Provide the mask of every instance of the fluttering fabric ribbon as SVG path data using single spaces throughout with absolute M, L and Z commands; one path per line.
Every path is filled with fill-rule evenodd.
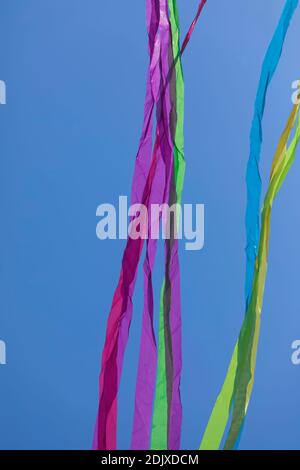
M 117 288 L 115 292 L 107 324 L 106 338 L 102 358 L 102 363 L 99 384 L 99 405 L 93 443 L 93 449 L 116 449 L 117 401 L 125 348 L 127 343 L 132 314 L 132 298 L 134 290 L 138 265 L 144 242 L 142 238 L 135 240 L 129 237 L 123 256 L 121 272 Z M 168 80 L 163 84 L 161 65 L 165 63 L 168 56 L 167 47 L 162 48 L 162 38 L 166 29 L 164 24 L 167 19 L 165 5 L 167 0 L 146 0 L 147 27 L 149 40 L 150 61 L 149 66 L 146 92 L 143 129 L 135 165 L 131 198 L 131 204 L 142 204 L 149 208 L 151 195 L 155 201 L 153 186 L 160 189 L 163 177 L 167 177 L 162 167 L 166 164 L 166 152 L 164 148 L 167 139 L 161 137 L 157 130 L 152 161 L 151 162 L 152 142 L 152 126 L 154 108 L 157 104 L 157 122 L 161 122 L 161 134 L 165 133 L 163 127 L 167 124 L 161 118 L 164 105 L 162 101 L 162 94 L 168 96 L 164 87 L 168 86 Z M 164 192 L 167 198 L 169 185 L 165 184 Z M 167 116 L 167 107 L 163 114 Z
M 254 382 L 255 369 L 260 329 L 261 315 L 267 270 L 268 253 L 272 207 L 276 196 L 294 160 L 296 151 L 300 136 L 300 118 L 298 124 L 295 135 L 288 149 L 286 149 L 287 142 L 295 122 L 296 117 L 300 105 L 296 105 L 293 110 L 279 144 L 274 158 L 270 181 L 263 205 L 261 220 L 261 229 L 258 253 L 255 268 L 253 286 L 248 308 L 238 342 L 237 359 L 237 366 L 234 390 L 234 399 L 231 424 L 225 444 L 225 449 L 229 450 L 235 447 L 236 441 L 239 436 L 249 403 Z
M 207 1 L 208 0 L 201 0 L 195 17 L 191 25 L 182 44 L 181 51 L 181 55 L 184 53 L 185 49 L 189 42 L 195 27 L 198 21 L 204 7 Z
M 116 448 L 117 404 L 117 397 L 120 381 L 123 360 L 132 314 L 132 297 L 136 278 L 137 268 L 144 242 L 142 238 L 136 240 L 129 238 L 124 252 L 120 277 L 114 296 L 108 319 L 104 349 L 102 355 L 102 363 L 99 384 L 99 405 L 93 443 L 93 449 L 108 449 L 112 450 Z M 152 161 L 150 166 L 152 151 L 152 125 L 155 102 L 159 99 L 160 75 L 159 65 L 160 49 L 160 39 L 158 31 L 160 12 L 158 0 L 146 0 L 146 11 L 150 58 L 147 83 L 142 134 L 135 164 L 132 192 L 132 203 L 142 203 L 147 205 L 149 198 L 149 188 L 152 184 L 152 180 L 156 172 L 156 160 Z
M 134 422 L 132 438 L 132 449 L 147 449 L 149 445 L 149 436 L 153 407 L 153 398 L 155 382 L 155 376 L 153 372 L 156 368 L 156 346 L 153 322 L 153 300 L 152 271 L 155 255 L 155 240 L 148 240 L 144 268 L 144 290 L 145 294 L 142 331 L 136 391 Z M 170 49 L 170 67 L 164 92 L 169 93 L 172 105 L 169 125 L 171 133 L 170 137 L 174 148 L 174 162 L 169 195 L 169 206 L 175 202 L 180 202 L 182 190 L 184 170 L 183 137 L 181 144 L 179 139 L 183 136 L 184 102 L 184 87 L 181 60 L 181 56 L 190 39 L 206 0 L 201 1 L 195 18 L 185 38 L 181 52 L 179 48 L 179 21 L 176 1 L 171 0 L 169 4 L 172 43 Z M 172 320 L 168 324 L 175 323 L 174 334 L 169 336 L 174 344 L 175 368 L 178 372 L 175 377 L 174 385 L 173 418 L 171 445 L 174 449 L 179 448 L 181 424 L 181 407 L 179 391 L 179 385 L 181 366 L 180 311 L 179 282 L 179 265 L 176 261 L 177 253 L 173 250 L 172 256 L 174 260 L 173 264 L 178 275 L 173 282 L 173 297 L 168 300 L 168 313 L 173 304 Z M 156 390 L 156 400 L 162 394 L 164 403 L 166 403 L 165 354 L 164 343 L 164 334 L 159 336 L 159 356 L 158 367 L 158 375 L 157 384 L 161 383 L 160 376 L 164 376 L 162 388 Z M 167 435 L 167 404 L 163 414 L 154 412 L 154 423 L 160 421 L 153 425 L 157 432 L 152 432 L 152 438 L 161 441 L 159 436 L 163 434 Z M 167 265 L 169 266 L 171 258 L 166 250 Z M 164 441 L 164 448 L 168 449 L 167 436 Z M 168 356 L 173 362 L 173 354 Z M 175 183 L 177 192 L 173 190 Z M 149 218 L 149 228 L 152 223 Z M 164 318 L 161 314 L 160 321 Z M 172 385 L 173 378 L 169 381 Z
M 256 357 L 260 327 L 260 321 L 267 268 L 268 246 L 269 239 L 271 211 L 274 200 L 294 159 L 300 136 L 300 117 L 298 123 L 295 135 L 287 151 L 286 145 L 294 125 L 299 108 L 297 104 L 292 111 L 278 145 L 272 165 L 270 183 L 264 201 L 261 220 L 261 231 L 258 254 L 255 266 L 253 288 L 248 308 L 223 387 L 216 403 L 200 447 L 201 450 L 214 450 L 219 448 L 229 417 L 232 395 L 231 384 L 234 383 L 234 397 L 231 426 L 225 444 L 225 449 L 231 449 L 235 447 L 248 406 L 254 381 Z
M 182 409 L 180 393 L 180 385 L 182 364 L 181 331 L 180 290 L 180 275 L 178 253 L 178 241 L 175 237 L 166 241 L 166 261 L 165 277 L 163 288 L 163 308 L 160 313 L 164 315 L 164 338 L 165 344 L 162 348 L 165 352 L 165 363 L 166 377 L 168 403 L 167 440 L 169 450 L 176 450 L 180 448 L 180 443 L 182 416 Z M 176 79 L 176 111 L 174 118 L 175 135 L 174 142 L 174 176 L 172 180 L 173 187 L 171 188 L 169 206 L 176 204 L 181 204 L 185 170 L 184 147 L 184 83 L 182 65 L 179 60 L 175 67 Z M 181 52 L 179 47 L 180 25 L 176 1 L 169 0 L 170 15 L 173 38 L 173 50 L 182 55 L 189 42 L 197 22 L 207 0 L 201 0 L 195 17 L 183 42 Z M 173 236 L 176 229 L 176 221 L 173 220 Z M 168 356 L 170 362 L 168 366 Z
M 250 154 L 248 162 L 246 179 L 247 183 L 247 198 L 246 221 L 247 242 L 246 249 L 246 276 L 245 289 L 246 311 L 247 315 L 252 290 L 259 237 L 260 202 L 261 192 L 261 180 L 259 170 L 259 165 L 262 141 L 262 120 L 264 112 L 267 90 L 278 64 L 286 35 L 292 17 L 298 4 L 298 0 L 287 0 L 278 25 L 270 44 L 263 63 L 255 104 L 250 137 Z M 238 342 L 234 350 L 224 383 L 211 415 L 199 449 L 218 449 L 220 445 L 236 399 L 235 394 L 235 382 L 237 371 L 239 348 Z M 232 444 L 232 448 L 236 448 L 241 432 L 243 423 L 242 422 L 236 437 L 236 441 Z
M 180 283 L 178 255 L 178 241 L 172 238 L 166 241 L 165 248 L 166 258 L 165 277 L 161 291 L 159 331 L 158 366 L 151 443 L 151 449 L 166 449 L 175 450 L 180 447 L 180 436 L 182 416 L 180 393 L 181 361 L 181 326 L 180 303 Z M 186 35 L 180 51 L 179 42 L 180 30 L 178 12 L 176 2 L 169 0 L 170 17 L 173 42 L 173 51 L 175 59 L 176 91 L 173 96 L 176 103 L 176 114 L 173 119 L 175 131 L 174 138 L 174 164 L 169 206 L 181 202 L 185 168 L 184 151 L 184 82 L 181 62 L 177 58 L 182 56 L 194 30 L 196 24 L 205 5 L 206 0 L 200 2 L 196 15 Z M 173 220 L 173 229 L 170 233 L 174 233 L 176 221 Z
M 246 311 L 248 306 L 252 287 L 254 272 L 254 266 L 257 250 L 260 229 L 259 222 L 260 217 L 261 181 L 259 169 L 259 165 L 262 141 L 262 120 L 264 112 L 267 88 L 276 70 L 281 54 L 286 34 L 292 17 L 298 4 L 298 0 L 287 0 L 279 24 L 271 42 L 264 61 L 255 103 L 255 108 L 250 137 L 250 154 L 248 162 L 246 179 L 247 183 L 246 233 L 247 234 L 246 255 L 245 301 Z M 243 424 L 236 442 L 234 448 L 238 448 L 243 428 Z
M 181 351 L 181 315 L 180 292 L 180 275 L 178 255 L 178 242 L 175 238 L 176 221 L 173 217 L 171 221 L 171 238 L 165 242 L 165 278 L 162 286 L 159 327 L 159 347 L 157 380 L 151 440 L 151 449 L 179 449 L 182 415 L 182 408 L 180 396 L 180 381 L 182 364 Z M 180 27 L 176 1 L 169 0 L 170 17 L 172 36 L 173 54 L 175 59 L 175 89 L 171 89 L 173 106 L 172 121 L 174 149 L 174 161 L 169 202 L 169 207 L 181 201 L 185 168 L 184 153 L 184 84 L 181 60 L 176 60 L 180 53 L 179 39 L 180 35 Z
M 262 142 L 262 121 L 264 113 L 267 91 L 280 59 L 285 39 L 289 26 L 291 20 L 299 2 L 298 0 L 287 0 L 277 28 L 268 49 L 263 64 L 257 94 L 254 109 L 254 113 L 250 136 L 250 153 L 247 168 L 246 178 L 247 186 L 246 230 L 247 235 L 246 256 L 246 276 L 245 287 L 246 309 L 248 305 L 251 293 L 253 281 L 254 267 L 257 254 L 257 250 L 259 237 L 259 224 L 260 210 L 261 190 L 262 184 L 259 169 L 259 165 Z
M 135 166 L 131 199 L 132 204 L 142 203 L 148 207 L 151 199 L 160 198 L 159 193 L 155 194 L 155 188 L 161 188 L 162 179 L 169 180 L 167 174 L 172 175 L 162 168 L 166 163 L 166 154 L 162 134 L 167 123 L 161 119 L 164 110 L 164 115 L 167 116 L 168 112 L 165 104 L 162 104 L 162 61 L 166 66 L 167 48 L 162 46 L 162 31 L 165 27 L 166 14 L 165 1 L 161 0 L 146 0 L 147 26 L 149 41 L 150 62 L 148 70 L 143 129 Z M 100 392 L 98 413 L 93 442 L 93 449 L 116 449 L 117 398 L 124 356 L 132 314 L 132 296 L 134 291 L 137 269 L 143 246 L 144 239 L 133 240 L 129 238 L 124 252 L 120 277 L 114 296 L 108 320 L 105 345 L 102 356 L 102 364 L 99 384 Z M 152 122 L 155 103 L 157 106 L 157 121 L 162 123 L 157 127 L 156 138 L 152 160 L 150 165 L 150 160 L 152 148 Z M 167 201 L 169 183 L 165 184 L 165 196 Z M 152 330 L 152 341 L 155 342 L 154 334 Z M 147 372 L 153 374 L 153 368 Z M 168 86 L 168 79 L 164 86 Z M 168 96 L 165 89 L 164 94 Z M 170 160 L 168 165 L 170 169 Z
M 147 240 L 146 254 L 144 264 L 144 303 L 140 349 L 135 401 L 135 406 L 131 448 L 136 449 L 148 449 L 151 423 L 156 367 L 157 358 L 156 343 L 153 321 L 154 312 L 152 274 L 156 251 L 156 240 L 150 236 Z M 167 0 L 163 0 L 160 4 L 160 14 L 159 31 L 161 43 L 160 65 L 161 77 L 161 86 L 160 99 L 157 105 L 157 137 L 154 150 L 158 156 L 158 163 L 164 168 L 159 178 L 155 177 L 150 193 L 150 204 L 163 204 L 168 202 L 171 182 L 173 159 L 173 144 L 171 134 L 171 80 L 169 76 L 170 68 L 169 60 L 172 55 L 171 35 Z M 150 234 L 153 222 L 150 210 L 148 224 Z

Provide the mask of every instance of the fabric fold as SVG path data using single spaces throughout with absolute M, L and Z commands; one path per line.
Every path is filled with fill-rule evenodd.
M 256 361 L 259 337 L 261 316 L 266 278 L 272 207 L 278 192 L 294 160 L 300 137 L 300 118 L 299 116 L 295 135 L 287 150 L 286 147 L 299 111 L 299 105 L 295 105 L 289 117 L 288 121 L 279 141 L 272 165 L 270 181 L 264 201 L 261 218 L 261 229 L 257 259 L 255 265 L 253 287 L 249 304 L 222 390 L 218 398 L 207 427 L 200 448 L 202 450 L 217 450 L 220 446 L 225 428 L 231 415 L 231 422 L 225 444 L 225 449 L 230 450 L 234 449 L 239 438 L 249 403 L 254 383 Z
M 246 175 L 247 192 L 246 223 L 246 235 L 247 239 L 246 250 L 245 309 L 247 315 L 250 300 L 252 292 L 257 254 L 260 235 L 260 204 L 262 183 L 260 175 L 259 166 L 263 135 L 262 130 L 262 125 L 268 88 L 270 84 L 278 65 L 289 26 L 291 20 L 298 5 L 298 0 L 287 0 L 280 19 L 264 59 L 261 72 L 254 108 L 254 112 L 250 134 L 250 152 Z M 239 347 L 237 342 L 234 350 L 223 386 L 213 409 L 199 449 L 219 449 L 227 424 L 230 419 L 232 410 L 236 402 L 235 385 L 238 367 Z M 237 447 L 243 426 L 240 422 L 239 432 L 236 436 L 236 441 L 231 443 L 232 449 Z
M 126 245 L 123 257 L 120 277 L 114 296 L 107 324 L 105 344 L 102 355 L 102 362 L 99 383 L 99 405 L 93 443 L 93 449 L 108 450 L 116 450 L 117 411 L 117 396 L 119 387 L 124 355 L 132 314 L 132 297 L 136 280 L 137 268 L 143 246 L 143 239 L 134 240 L 129 238 Z M 144 112 L 144 120 L 141 139 L 136 159 L 132 188 L 132 203 L 147 203 L 149 196 L 149 188 L 154 173 L 149 170 L 151 161 L 152 149 L 152 127 L 155 98 L 158 94 L 160 70 L 159 65 L 160 43 L 158 38 L 159 14 L 159 0 L 146 0 L 146 14 L 150 60 L 148 70 L 148 74 Z
M 161 291 L 159 330 L 158 365 L 151 443 L 151 449 L 167 449 L 176 450 L 180 448 L 180 440 L 182 416 L 182 408 L 180 394 L 180 383 L 182 364 L 181 337 L 180 273 L 178 254 L 178 241 L 175 236 L 177 222 L 175 217 L 171 222 L 173 237 L 165 242 L 165 277 Z M 179 45 L 180 33 L 180 26 L 176 0 L 169 0 L 170 18 L 171 23 L 175 80 L 175 89 L 171 88 L 173 108 L 172 121 L 174 149 L 174 162 L 169 203 L 170 207 L 181 202 L 185 170 L 184 147 L 184 83 L 181 57 L 190 40 L 196 24 L 204 7 L 206 0 L 200 2 L 196 15 L 186 35 L 181 50 Z

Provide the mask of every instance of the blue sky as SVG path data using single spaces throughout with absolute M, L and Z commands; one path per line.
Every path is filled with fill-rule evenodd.
M 134 162 L 141 128 L 147 60 L 144 2 L 139 0 L 108 2 L 93 0 L 0 0 L 0 41 L 1 45 L 0 78 L 7 84 L 7 104 L 0 107 L 1 148 L 0 207 L 2 222 L 0 237 L 0 337 L 7 345 L 7 366 L 0 366 L 0 449 L 90 448 L 97 406 L 98 373 L 107 316 L 118 277 L 124 241 L 101 241 L 96 238 L 96 207 L 102 203 L 117 203 L 119 195 L 129 195 Z M 244 314 L 245 234 L 245 173 L 249 147 L 249 130 L 261 63 L 285 2 L 281 0 L 221 1 L 209 0 L 183 60 L 186 89 L 186 175 L 183 203 L 205 203 L 205 248 L 199 252 L 181 251 L 184 367 L 182 381 L 182 396 L 184 409 L 182 448 L 196 450 L 223 380 Z M 300 259 L 298 210 L 300 169 L 299 156 L 279 195 L 273 211 L 269 264 L 255 386 L 240 447 L 244 449 L 298 449 L 300 412 L 298 393 L 300 368 L 291 364 L 291 343 L 300 337 L 298 284 Z M 264 123 L 264 140 L 261 167 L 264 189 L 277 141 L 291 107 L 291 84 L 300 74 L 299 47 L 300 9 L 291 24 L 281 61 L 269 92 Z M 120 448 L 128 448 L 130 440 L 142 305 L 142 278 L 140 274 L 134 300 L 134 315 L 121 388 L 118 440 Z M 184 32 L 197 8 L 197 0 L 178 0 Z M 160 244 L 155 270 L 156 314 L 159 306 L 159 290 L 163 273 L 163 250 Z

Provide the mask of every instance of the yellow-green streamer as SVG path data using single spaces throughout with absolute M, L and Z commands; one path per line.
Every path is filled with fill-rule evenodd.
M 300 137 L 300 120 L 299 116 L 295 134 L 288 148 L 287 144 L 299 111 L 298 103 L 293 108 L 279 142 L 273 161 L 269 185 L 264 201 L 261 217 L 261 229 L 258 253 L 256 260 L 252 293 L 247 311 L 222 389 L 218 397 L 205 432 L 200 446 L 200 450 L 219 450 L 227 424 L 232 412 L 232 419 L 225 445 L 225 449 L 233 449 L 239 434 L 249 403 L 253 386 L 260 327 L 261 315 L 266 277 L 272 206 L 276 196 L 294 160 L 297 147 Z M 234 403 L 231 402 L 234 395 Z

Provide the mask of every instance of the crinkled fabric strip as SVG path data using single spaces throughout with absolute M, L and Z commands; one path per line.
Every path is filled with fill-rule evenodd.
M 144 264 L 144 304 L 141 339 L 136 391 L 133 429 L 131 447 L 135 449 L 147 449 L 149 445 L 156 367 L 156 342 L 153 321 L 154 309 L 153 296 L 152 273 L 156 252 L 156 240 L 151 235 L 147 240 L 146 254 Z M 172 56 L 170 23 L 167 0 L 163 0 L 160 7 L 161 20 L 159 30 L 161 41 L 161 53 L 160 64 L 162 89 L 160 99 L 158 103 L 157 126 L 157 136 L 155 150 L 158 154 L 159 160 L 165 167 L 163 180 L 155 178 L 150 193 L 150 203 L 160 205 L 168 202 L 171 182 L 173 158 L 173 144 L 171 134 L 171 108 L 170 91 L 171 81 L 169 77 L 170 66 L 169 61 Z M 151 234 L 152 225 L 156 221 L 151 220 L 151 210 L 149 214 L 148 229 Z M 158 190 L 164 188 L 163 192 Z
M 295 106 L 292 112 L 278 146 L 273 162 L 269 187 L 265 199 L 262 214 L 262 225 L 258 256 L 256 261 L 253 288 L 248 308 L 234 352 L 223 388 L 218 398 L 201 444 L 200 450 L 214 450 L 219 448 L 225 428 L 229 418 L 232 393 L 233 386 L 235 399 L 233 406 L 231 426 L 225 444 L 226 449 L 233 449 L 240 432 L 250 399 L 254 378 L 260 323 L 260 319 L 267 268 L 268 242 L 269 238 L 271 208 L 276 195 L 294 159 L 296 148 L 299 140 L 300 126 L 299 120 L 294 139 L 286 152 L 285 147 L 294 124 L 299 107 Z
M 136 278 L 137 268 L 144 242 L 141 238 L 136 240 L 129 238 L 124 252 L 120 277 L 114 296 L 108 319 L 104 349 L 102 355 L 102 363 L 99 384 L 99 406 L 93 442 L 93 448 L 103 450 L 107 449 L 112 450 L 116 449 L 117 409 L 117 398 L 122 368 L 124 353 L 126 347 L 132 314 L 132 297 Z M 158 31 L 159 26 L 160 10 L 159 0 L 146 0 L 147 30 L 148 30 L 150 59 L 146 92 L 143 130 L 135 165 L 132 189 L 132 204 L 141 203 L 148 205 L 150 188 L 156 171 L 156 160 L 151 163 L 152 147 L 152 136 L 153 116 L 155 101 L 159 98 L 160 78 L 160 39 Z
M 181 360 L 181 326 L 180 303 L 180 284 L 178 252 L 178 243 L 176 239 L 166 240 L 166 260 L 165 277 L 161 293 L 161 301 L 159 327 L 159 339 L 158 368 L 152 434 L 151 448 L 177 450 L 180 446 L 182 411 L 180 395 Z M 181 203 L 185 167 L 184 154 L 184 86 L 182 64 L 176 61 L 175 71 L 176 75 L 176 102 L 177 113 L 174 117 L 175 136 L 174 141 L 174 163 L 172 183 L 169 205 L 171 206 L 176 203 Z M 171 22 L 173 42 L 174 57 L 182 55 L 190 39 L 196 24 L 205 5 L 206 0 L 200 2 L 196 15 L 184 40 L 180 52 L 179 45 L 179 36 L 180 32 L 178 12 L 176 2 L 169 0 Z
M 274 160 L 278 159 L 278 164 L 272 174 L 268 190 L 265 199 L 262 212 L 262 217 L 260 241 L 254 276 L 253 288 L 246 317 L 239 338 L 237 354 L 237 368 L 235 382 L 235 399 L 232 414 L 232 420 L 228 435 L 225 444 L 225 449 L 229 450 L 233 448 L 238 437 L 245 417 L 253 387 L 257 352 L 260 329 L 260 321 L 267 270 L 268 247 L 269 243 L 271 213 L 273 202 L 295 156 L 295 152 L 299 141 L 300 122 L 298 122 L 296 134 L 288 150 L 281 152 L 278 150 Z M 286 142 L 292 129 L 288 125 L 285 136 L 284 134 L 281 143 Z M 294 123 L 294 119 L 298 110 L 298 106 L 295 114 L 294 110 L 290 118 L 290 123 Z
M 166 66 L 169 55 L 169 27 L 165 25 L 168 18 L 166 0 L 147 0 L 146 5 L 150 58 L 146 94 L 143 131 L 136 160 L 133 180 L 131 204 L 142 204 L 149 207 L 150 202 L 168 201 L 169 183 L 171 176 L 172 139 L 167 134 L 171 128 L 167 120 L 170 110 L 170 105 L 167 101 L 170 94 L 166 92 L 168 85 L 168 70 Z M 122 268 L 118 285 L 115 292 L 108 320 L 105 345 L 102 356 L 102 364 L 99 384 L 100 392 L 99 407 L 93 442 L 93 449 L 116 449 L 117 399 L 125 348 L 127 343 L 132 314 L 132 300 L 136 278 L 137 269 L 143 246 L 144 239 L 133 240 L 129 238 L 123 255 Z M 157 107 L 157 128 L 152 161 L 151 162 L 152 142 L 152 125 L 155 103 Z M 155 343 L 154 333 L 152 330 L 153 339 Z M 154 371 L 153 366 L 148 372 Z
M 267 90 L 278 64 L 289 25 L 299 0 L 287 0 L 281 18 L 269 47 L 263 65 L 256 100 L 250 138 L 250 153 L 247 170 L 247 197 L 248 195 L 246 214 L 247 245 L 246 249 L 247 259 L 245 291 L 246 305 L 246 313 L 245 322 L 252 321 L 247 319 L 252 300 L 255 296 L 254 292 L 257 254 L 257 248 L 259 240 L 261 181 L 259 170 L 259 164 L 262 141 L 262 120 L 264 112 Z M 239 339 L 236 345 L 233 354 L 222 389 L 218 397 L 203 437 L 200 448 L 203 450 L 219 448 L 231 415 L 232 419 L 228 436 L 226 440 L 226 448 L 235 449 L 239 441 L 247 408 L 251 395 L 252 385 L 249 389 L 247 406 L 245 408 L 237 393 L 240 379 L 239 368 L 239 362 L 243 349 L 242 334 L 244 327 L 243 325 Z M 254 378 L 254 367 L 252 371 L 243 371 Z M 237 415 L 244 416 L 241 421 L 236 420 Z
M 270 226 L 272 206 L 275 198 L 289 170 L 294 158 L 300 135 L 300 121 L 299 121 L 294 139 L 286 151 L 286 145 L 294 124 L 299 107 L 297 105 L 292 112 L 288 124 L 279 144 L 273 163 L 274 169 L 271 174 L 270 182 L 264 202 L 261 219 L 261 229 L 258 253 L 255 268 L 252 292 L 247 311 L 238 342 L 237 357 L 237 366 L 234 390 L 234 399 L 231 424 L 225 444 L 225 449 L 229 450 L 233 448 L 240 433 L 249 403 L 254 381 L 258 344 L 260 329 L 260 323 L 267 269 L 268 250 L 270 233 Z
M 178 240 L 174 237 L 176 228 L 176 221 L 173 216 L 170 221 L 171 232 L 171 238 L 165 242 L 165 277 L 161 292 L 161 301 L 159 327 L 159 343 L 158 366 L 151 444 L 151 449 L 179 449 L 180 445 L 181 422 L 182 418 L 182 408 L 180 396 L 180 381 L 182 364 L 181 351 L 181 314 L 180 291 L 180 275 L 178 253 Z M 176 1 L 169 0 L 170 17 L 172 36 L 173 53 L 175 62 L 174 74 L 176 79 L 175 87 L 171 87 L 173 141 L 174 145 L 174 161 L 169 201 L 169 207 L 176 203 L 180 203 L 183 185 L 185 164 L 184 159 L 184 137 L 183 133 L 184 115 L 184 84 L 181 61 L 176 59 L 180 54 L 179 37 L 180 33 L 179 20 Z
M 155 256 L 156 244 L 155 240 L 148 240 L 144 268 L 144 286 L 145 293 L 142 331 L 136 392 L 134 422 L 132 438 L 132 449 L 147 449 L 149 445 L 149 436 L 151 425 L 157 355 L 153 321 L 153 299 L 152 272 Z M 183 140 L 180 148 L 178 144 L 178 137 L 183 131 L 184 107 L 184 87 L 181 64 L 181 56 L 190 39 L 206 0 L 202 0 L 198 9 L 197 14 L 184 40 L 184 47 L 180 54 L 179 43 L 179 20 L 177 10 L 176 0 L 169 3 L 172 42 L 169 46 L 169 70 L 164 92 L 169 94 L 171 101 L 171 109 L 169 126 L 171 133 L 170 137 L 174 148 L 174 163 L 171 176 L 167 183 L 172 186 L 169 192 L 169 206 L 178 201 L 177 193 L 181 199 L 184 169 L 183 146 Z M 173 277 L 171 281 L 173 296 L 165 296 L 166 310 L 171 318 L 167 325 L 175 324 L 172 335 L 168 327 L 169 344 L 173 344 L 176 375 L 169 374 L 169 383 L 172 385 L 174 375 L 174 383 L 173 418 L 173 424 L 171 428 L 171 446 L 175 449 L 179 448 L 181 424 L 181 407 L 179 389 L 181 366 L 180 309 L 179 282 L 179 265 L 177 259 L 177 250 L 172 252 L 166 242 L 166 270 L 173 258 Z M 159 335 L 159 357 L 164 359 L 158 361 L 158 384 L 162 383 L 159 377 L 163 376 L 163 386 L 156 390 L 156 404 L 160 396 L 164 407 L 155 407 L 159 412 L 154 412 L 154 428 L 157 432 L 152 432 L 152 445 L 157 440 L 161 443 L 161 434 L 167 436 L 167 409 L 165 359 L 164 341 L 164 334 Z M 167 437 L 166 437 L 158 447 L 168 449 Z M 168 354 L 169 366 L 173 361 L 173 354 Z M 149 229 L 151 229 L 151 223 L 149 219 Z
M 259 170 L 259 165 L 262 142 L 262 121 L 264 113 L 267 90 L 270 83 L 275 72 L 281 56 L 282 50 L 289 25 L 298 4 L 298 0 L 287 0 L 280 20 L 265 57 L 263 65 L 255 103 L 254 112 L 250 137 L 250 154 L 248 162 L 246 178 L 247 186 L 246 230 L 247 234 L 247 238 L 246 253 L 247 257 L 245 289 L 246 305 L 247 307 L 251 293 L 253 281 L 254 266 L 257 254 L 257 250 L 259 237 L 259 225 L 260 209 L 261 189 L 262 185 Z

